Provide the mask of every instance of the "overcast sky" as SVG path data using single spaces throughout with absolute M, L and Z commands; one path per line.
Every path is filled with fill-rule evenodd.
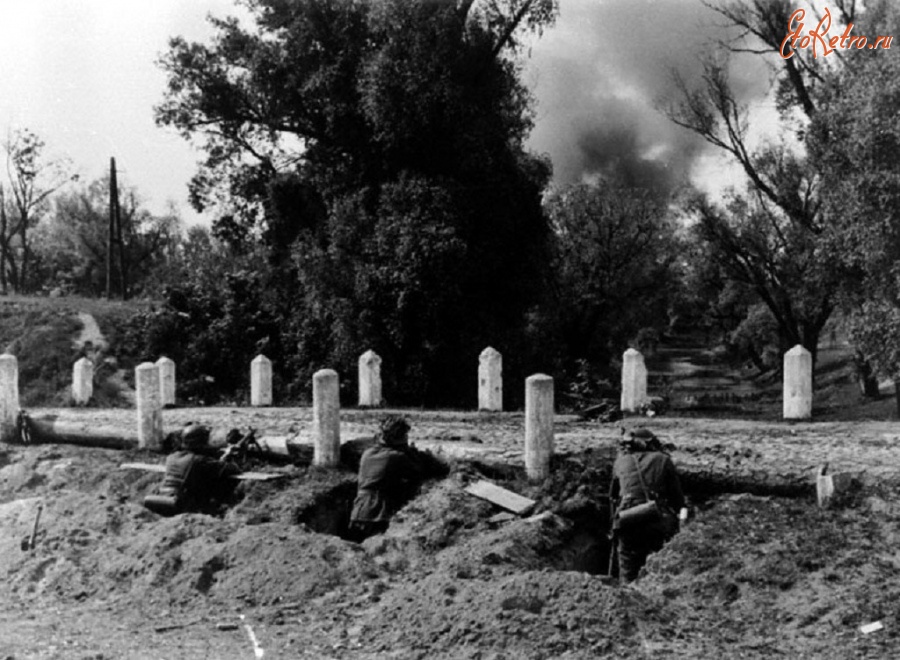
M 153 213 L 162 213 L 171 199 L 190 223 L 201 220 L 188 208 L 186 186 L 200 156 L 172 131 L 154 126 L 152 107 L 161 100 L 166 77 L 154 64 L 171 35 L 205 42 L 212 33 L 204 18 L 209 13 L 221 16 L 234 12 L 231 0 L 3 0 L 0 27 L 0 131 L 27 126 L 44 138 L 51 153 L 69 157 L 80 174 L 89 180 L 103 176 L 113 155 L 124 183 L 136 187 Z M 735 177 L 714 154 L 654 110 L 654 101 L 671 92 L 671 69 L 676 68 L 689 75 L 696 70 L 698 50 L 711 38 L 716 17 L 697 0 L 562 0 L 559 20 L 534 47 L 523 74 L 538 98 L 536 128 L 529 146 L 552 157 L 557 182 L 563 183 L 620 167 L 637 177 L 674 183 L 686 174 L 716 190 Z M 767 77 L 756 70 L 747 72 L 743 87 L 749 101 L 766 114 Z

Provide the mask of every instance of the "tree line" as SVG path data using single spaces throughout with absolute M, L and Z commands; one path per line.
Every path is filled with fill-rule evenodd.
M 553 22 L 558 8 L 553 0 L 466 0 L 457 3 L 250 0 L 251 24 L 213 17 L 216 35 L 208 45 L 174 38 L 158 63 L 168 76 L 167 91 L 155 110 L 157 124 L 175 129 L 201 149 L 204 159 L 189 187 L 193 207 L 215 218 L 210 230 L 181 231 L 176 217 L 152 217 L 129 191 L 122 196 L 126 249 L 136 288 L 159 303 L 133 320 L 129 334 L 137 352 L 174 358 L 196 397 L 237 396 L 246 385 L 243 367 L 260 351 L 275 361 L 277 386 L 289 399 L 307 397 L 311 373 L 325 366 L 352 374 L 359 354 L 371 347 L 385 360 L 385 392 L 389 402 L 408 405 L 471 405 L 473 363 L 488 344 L 510 357 L 503 366 L 510 383 L 541 370 L 557 377 L 565 390 L 597 395 L 603 383 L 616 383 L 616 360 L 629 345 L 650 346 L 666 332 L 700 330 L 761 371 L 777 369 L 782 352 L 799 342 L 815 355 L 827 323 L 843 322 L 857 350 L 861 374 L 900 376 L 896 230 L 892 215 L 897 192 L 896 60 L 885 50 L 818 57 L 799 51 L 789 60 L 778 55 L 793 7 L 783 0 L 742 0 L 710 7 L 744 36 L 708 58 L 700 82 L 686 80 L 664 110 L 672 120 L 730 155 L 746 174 L 747 185 L 717 202 L 687 188 L 671 198 L 612 177 L 562 188 L 551 186 L 551 163 L 524 147 L 534 120 L 533 101 L 520 76 L 527 43 Z M 41 140 L 26 133 L 24 142 L 6 144 L 8 157 L 44 183 L 30 208 L 20 206 L 13 179 L 0 207 L 0 275 L 15 290 L 65 283 L 74 291 L 96 293 L 103 261 L 109 180 L 60 193 L 61 179 L 47 178 L 28 159 L 41 154 Z M 795 139 L 750 148 L 748 114 L 735 92 L 729 50 L 752 51 L 771 65 L 782 125 Z M 836 2 L 837 20 L 873 34 L 893 34 L 899 22 L 891 3 Z M 511 406 L 522 396 L 509 387 Z

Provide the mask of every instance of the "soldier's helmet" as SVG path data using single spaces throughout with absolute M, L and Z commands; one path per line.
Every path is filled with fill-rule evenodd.
M 410 426 L 407 420 L 401 416 L 397 415 L 391 415 L 381 422 L 379 435 L 382 443 L 389 446 L 397 446 L 405 444 Z
M 188 449 L 198 449 L 207 446 L 210 435 L 210 428 L 197 423 L 188 423 L 181 432 L 181 443 L 183 448 Z
M 662 444 L 656 435 L 648 429 L 644 428 L 638 428 L 629 432 L 623 436 L 619 443 L 623 450 L 632 452 L 647 451 L 660 451 L 662 448 Z

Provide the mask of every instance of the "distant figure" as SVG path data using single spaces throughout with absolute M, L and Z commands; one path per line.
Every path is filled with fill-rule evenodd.
M 362 455 L 358 475 L 358 491 L 351 513 L 349 530 L 351 538 L 359 542 L 370 536 L 385 532 L 394 513 L 414 495 L 423 477 L 424 467 L 420 461 L 415 450 L 408 445 L 408 433 L 411 425 L 401 416 L 389 416 L 382 422 L 376 445 L 366 450 Z
M 637 429 L 620 443 L 620 451 L 614 463 L 610 497 L 611 504 L 614 508 L 613 531 L 617 544 L 619 576 L 625 583 L 635 580 L 650 554 L 661 549 L 665 543 L 677 533 L 685 501 L 676 469 L 671 459 L 653 433 L 646 429 Z M 648 501 L 653 498 L 659 505 L 664 514 L 657 520 L 622 527 L 619 517 L 620 512 Z
M 233 463 L 215 459 L 199 452 L 208 447 L 210 431 L 207 427 L 197 424 L 189 424 L 181 431 L 179 448 L 167 457 L 165 476 L 158 495 L 146 496 L 144 506 L 157 513 L 168 516 L 190 511 L 214 513 L 232 496 L 237 482 L 229 478 L 241 472 Z

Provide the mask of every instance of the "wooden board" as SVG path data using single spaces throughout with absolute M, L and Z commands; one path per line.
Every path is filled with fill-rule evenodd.
M 271 480 L 280 478 L 286 475 L 281 474 L 258 472 L 243 472 L 232 477 L 239 480 L 264 481 Z M 124 463 L 120 465 L 120 469 L 137 469 L 150 472 L 165 473 L 165 466 L 161 464 L 141 463 Z
M 482 480 L 469 485 L 465 490 L 465 492 L 490 502 L 508 510 L 516 514 L 521 514 L 525 512 L 535 505 L 535 501 L 503 488 L 486 480 Z

